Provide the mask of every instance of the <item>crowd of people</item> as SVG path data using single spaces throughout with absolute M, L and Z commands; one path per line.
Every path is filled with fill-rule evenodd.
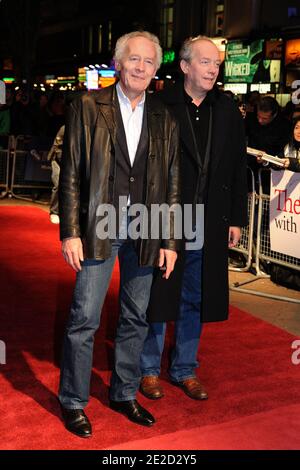
M 67 108 L 65 119 L 65 98 L 59 93 L 48 101 L 42 94 L 37 107 L 30 106 L 29 96 L 21 92 L 11 106 L 11 132 L 21 133 L 48 132 L 56 139 L 49 155 L 56 176 L 52 206 L 60 217 L 60 235 L 64 259 L 76 273 L 76 283 L 64 340 L 59 391 L 59 400 L 66 429 L 83 439 L 92 435 L 92 425 L 84 410 L 88 403 L 93 354 L 94 336 L 99 326 L 102 307 L 117 255 L 120 263 L 120 315 L 115 340 L 115 355 L 109 394 L 109 407 L 138 425 L 153 426 L 156 419 L 136 400 L 138 391 L 151 400 L 163 399 L 164 391 L 160 378 L 161 362 L 167 321 L 175 321 L 175 340 L 168 371 L 171 382 L 191 399 L 202 401 L 208 398 L 209 393 L 198 377 L 198 348 L 204 323 L 228 319 L 228 249 L 237 245 L 241 235 L 241 228 L 247 224 L 247 162 L 256 172 L 261 162 L 254 159 L 247 161 L 246 144 L 261 151 L 282 156 L 286 168 L 299 171 L 300 118 L 293 124 L 281 112 L 276 100 L 270 97 L 249 96 L 249 106 L 245 109 L 217 88 L 216 83 L 221 62 L 218 49 L 210 38 L 199 36 L 187 39 L 180 49 L 180 64 L 183 80 L 157 94 L 145 92 L 161 64 L 162 51 L 157 37 L 147 32 L 135 31 L 117 39 L 115 61 L 119 77 L 118 83 L 91 94 L 85 94 L 73 100 Z M 148 208 L 161 203 L 169 206 L 170 228 L 167 238 L 160 226 L 159 237 L 143 237 L 143 230 L 134 238 L 131 229 L 132 216 L 131 209 L 137 203 Z M 192 206 L 191 224 L 195 235 L 202 232 L 203 243 L 192 248 L 186 236 L 177 237 L 172 209 L 180 204 L 184 214 L 187 206 Z M 113 208 L 119 216 L 117 233 L 100 230 L 98 222 L 106 219 L 98 210 L 103 206 Z M 204 207 L 204 228 L 197 216 L 199 206 Z M 143 227 L 151 225 L 148 211 L 140 223 Z
M 65 121 L 66 99 L 65 94 L 61 91 L 54 90 L 49 93 L 34 91 L 29 91 L 25 88 L 20 88 L 15 91 L 13 87 L 6 86 L 6 104 L 0 105 L 0 135 L 15 135 L 13 136 L 24 135 L 46 137 L 55 137 L 58 131 Z

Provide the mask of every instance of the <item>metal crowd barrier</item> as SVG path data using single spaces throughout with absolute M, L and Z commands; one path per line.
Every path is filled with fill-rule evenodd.
M 230 250 L 241 254 L 245 257 L 245 267 L 234 267 L 229 265 L 229 270 L 232 271 L 242 272 L 246 272 L 250 270 L 252 264 L 253 242 L 253 238 L 255 210 L 255 206 L 257 202 L 257 196 L 255 192 L 255 183 L 253 171 L 248 167 L 247 169 L 248 191 L 248 225 L 242 228 L 240 241 L 237 246 Z
M 47 156 L 52 144 L 52 138 L 42 139 L 32 136 L 26 136 L 20 135 L 15 138 L 15 144 L 12 153 L 12 165 L 11 186 L 10 191 L 12 196 L 19 199 L 32 201 L 47 205 L 50 201 L 42 201 L 29 196 L 31 194 L 38 193 L 45 190 L 52 190 L 51 175 L 51 164 L 47 160 Z
M 263 184 L 262 176 L 265 175 L 270 174 L 270 170 L 266 169 L 260 169 L 258 174 L 259 178 L 259 193 L 258 200 L 257 223 L 257 235 L 253 231 L 253 236 L 256 237 L 256 243 L 253 243 L 254 252 L 253 257 L 256 277 L 240 283 L 233 283 L 230 287 L 231 290 L 274 299 L 279 300 L 287 301 L 300 304 L 300 300 L 288 297 L 270 294 L 260 291 L 241 288 L 241 286 L 251 283 L 263 278 L 270 278 L 270 276 L 262 271 L 260 267 L 262 261 L 281 265 L 299 272 L 300 274 L 300 259 L 271 250 L 270 235 L 269 217 L 270 199 L 270 195 L 265 194 Z
M 13 136 L 1 136 L 0 143 L 0 199 L 6 197 L 10 190 L 9 185 L 10 159 L 10 154 L 14 139 Z

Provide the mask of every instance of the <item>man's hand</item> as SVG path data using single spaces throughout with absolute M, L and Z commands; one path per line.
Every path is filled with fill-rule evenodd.
M 82 243 L 80 238 L 67 238 L 62 241 L 62 253 L 66 262 L 77 272 L 82 270 L 81 269 L 80 261 L 83 261 L 83 250 Z
M 284 167 L 284 168 L 288 168 L 290 164 L 290 159 L 289 158 L 285 158 L 283 159 Z
M 229 232 L 228 247 L 231 248 L 235 247 L 236 246 L 240 239 L 241 234 L 241 230 L 240 227 L 229 227 Z
M 159 266 L 161 270 L 165 270 L 165 272 L 163 276 L 163 278 L 168 279 L 171 273 L 174 269 L 174 266 L 177 258 L 177 254 L 176 251 L 171 250 L 167 249 L 160 249 L 159 260 L 158 266 Z

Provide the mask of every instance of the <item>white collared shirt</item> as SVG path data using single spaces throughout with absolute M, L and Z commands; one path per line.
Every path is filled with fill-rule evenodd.
M 142 128 L 144 107 L 145 101 L 145 91 L 143 97 L 134 110 L 132 110 L 131 103 L 127 96 L 124 93 L 119 82 L 116 86 L 117 94 L 120 106 L 121 114 L 126 136 L 127 145 L 131 166 L 133 166 L 136 153 L 140 138 Z

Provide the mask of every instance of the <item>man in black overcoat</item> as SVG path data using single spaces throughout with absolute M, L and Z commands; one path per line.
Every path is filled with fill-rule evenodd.
M 175 324 L 175 345 L 172 353 L 169 374 L 171 381 L 182 388 L 187 395 L 194 399 L 205 399 L 209 396 L 196 375 L 195 370 L 198 366 L 197 355 L 202 323 L 226 320 L 228 316 L 228 248 L 236 245 L 240 238 L 241 229 L 247 222 L 246 150 L 243 120 L 239 110 L 234 101 L 216 88 L 215 83 L 217 79 L 221 62 L 218 50 L 213 41 L 206 37 L 199 36 L 185 41 L 180 52 L 180 66 L 184 76 L 184 83 L 178 83 L 164 90 L 159 96 L 178 120 L 180 129 L 181 151 L 182 203 L 195 205 L 204 204 L 204 244 L 202 249 L 185 249 L 182 257 L 178 261 L 174 272 L 168 282 L 159 275 L 154 283 L 152 297 L 149 308 L 149 318 L 152 323 L 145 343 L 141 361 L 142 374 L 141 391 L 147 398 L 156 399 L 163 397 L 163 390 L 159 380 L 161 357 L 163 349 L 166 326 L 164 321 L 176 318 L 177 302 L 179 306 L 179 316 Z

